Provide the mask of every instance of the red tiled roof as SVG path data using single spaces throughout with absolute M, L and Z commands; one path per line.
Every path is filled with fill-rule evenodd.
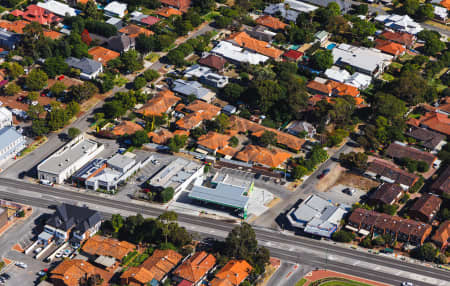
M 224 280 L 228 280 L 230 285 L 238 286 L 245 280 L 253 268 L 249 264 L 246 260 L 230 260 L 225 266 L 216 273 L 215 278 L 211 284 L 211 286 L 224 285 Z M 214 280 L 218 279 L 215 283 L 214 281 Z
M 241 47 L 254 51 L 258 53 L 272 58 L 276 58 L 280 57 L 283 53 L 283 51 L 272 47 L 271 48 L 269 43 L 253 38 L 244 32 L 238 32 L 231 35 L 227 40 Z
M 432 192 L 436 193 L 440 195 L 445 194 L 450 195 L 450 166 L 447 166 L 445 169 L 436 180 L 432 185 L 431 188 Z
M 283 54 L 283 57 L 291 59 L 296 61 L 302 57 L 303 55 L 303 53 L 299 51 L 290 49 L 291 50 L 289 50 Z
M 197 143 L 199 145 L 205 147 L 209 149 L 214 150 L 222 149 L 228 146 L 229 141 L 231 137 L 227 135 L 222 134 L 215 132 L 210 131 L 206 134 L 199 137 Z
M 173 91 L 167 90 L 163 90 L 156 95 L 152 98 L 141 108 L 136 111 L 136 112 L 141 114 L 145 116 L 160 116 L 165 113 L 181 99 L 174 95 Z
M 379 36 L 391 41 L 408 46 L 411 46 L 414 42 L 414 36 L 405 32 L 399 32 L 385 31 Z
M 375 40 L 376 44 L 375 48 L 386 53 L 396 56 L 402 55 L 406 50 L 406 48 L 400 44 L 392 42 L 385 40 L 379 39 L 377 39 Z
M 56 285 L 75 286 L 80 285 L 80 280 L 84 278 L 88 278 L 95 275 L 99 275 L 104 280 L 99 286 L 104 286 L 109 285 L 109 281 L 114 274 L 94 266 L 88 262 L 80 259 L 75 259 L 71 260 L 64 260 L 54 269 L 50 273 L 50 279 Z
M 198 63 L 205 66 L 216 69 L 217 70 L 222 70 L 224 66 L 227 61 L 223 58 L 219 56 L 211 54 L 206 57 L 202 58 L 198 60 Z
M 116 136 L 121 136 L 126 134 L 131 135 L 137 132 L 138 131 L 143 130 L 143 127 L 140 125 L 136 123 L 129 121 L 124 121 L 118 125 L 113 129 L 111 133 Z
M 148 136 L 152 141 L 153 142 L 157 144 L 164 144 L 168 143 L 169 139 L 173 137 L 174 137 L 175 134 L 165 129 L 161 129 L 161 130 L 154 132 L 150 132 L 149 131 Z
M 284 23 L 277 18 L 267 15 L 263 15 L 265 16 L 261 16 L 255 20 L 256 23 L 270 28 L 274 30 L 281 30 L 285 29 L 288 25 Z
M 447 115 L 436 112 L 427 112 L 426 114 L 417 119 L 412 118 L 407 121 L 408 124 L 415 126 L 423 126 L 446 135 L 450 135 L 450 119 Z
M 185 12 L 188 10 L 191 3 L 191 0 L 160 0 L 161 4 L 177 8 L 183 12 Z
M 120 53 L 110 50 L 100 46 L 99 46 L 89 49 L 88 54 L 92 56 L 94 60 L 100 62 L 105 66 L 106 66 L 109 61 L 116 58 L 120 56 Z
M 235 158 L 242 161 L 247 162 L 254 162 L 265 166 L 272 167 L 277 167 L 280 165 L 293 155 L 284 151 L 278 150 L 277 149 L 269 150 L 269 149 L 254 145 L 246 145 L 245 149 L 236 154 Z
M 120 29 L 119 32 L 131 38 L 135 38 L 139 36 L 141 34 L 145 34 L 146 36 L 150 36 L 154 34 L 154 32 L 150 30 L 144 28 L 133 24 L 130 24 Z
M 176 15 L 181 16 L 183 13 L 180 11 L 176 9 L 169 7 L 162 7 L 154 12 L 156 13 L 156 14 L 163 17 L 168 18 L 171 16 Z
M 148 25 L 149 26 L 153 25 L 160 21 L 160 19 L 156 17 L 152 16 L 148 16 L 144 18 L 139 21 L 141 22 Z
M 92 255 L 106 256 L 110 256 L 120 261 L 130 252 L 134 250 L 136 246 L 126 241 L 119 241 L 115 239 L 108 238 L 98 235 L 96 235 L 87 240 L 82 249 L 83 251 Z
M 394 142 L 390 144 L 386 150 L 386 155 L 387 155 L 393 158 L 397 158 L 399 159 L 403 158 L 407 158 L 415 160 L 419 160 L 424 161 L 429 165 L 433 164 L 433 162 L 437 159 L 436 156 L 435 156 L 430 153 L 426 152 L 410 147 L 399 144 Z
M 450 0 L 442 0 L 440 3 L 441 5 L 449 10 L 450 10 Z
M 426 222 L 430 221 L 435 215 L 439 209 L 440 206 L 442 202 L 442 199 L 441 199 L 435 195 L 431 194 L 424 194 L 412 205 L 408 212 L 409 213 L 411 218 L 415 218 L 415 214 L 419 214 L 418 219 L 424 218 L 423 219 L 423 221 Z
M 442 246 L 442 250 L 443 249 L 447 246 L 449 238 L 450 238 L 450 220 L 446 220 L 448 221 L 443 222 L 436 231 L 432 238 L 432 240 L 436 242 Z
M 34 4 L 32 4 L 27 7 L 25 11 L 14 10 L 11 14 L 17 17 L 20 16 L 25 20 L 37 22 L 43 25 L 48 25 L 53 23 L 62 21 L 62 18 L 61 18 L 50 12 Z
M 193 283 L 196 283 L 213 268 L 216 263 L 216 260 L 214 256 L 203 251 L 202 252 L 198 252 L 186 260 L 178 267 L 174 270 L 173 274 L 183 279 Z

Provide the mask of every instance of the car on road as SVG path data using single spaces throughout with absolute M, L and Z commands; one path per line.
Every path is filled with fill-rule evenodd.
M 22 262 L 16 262 L 15 265 L 21 268 L 26 269 L 28 267 L 27 264 L 26 264 Z
M 330 169 L 328 168 L 326 169 L 324 169 L 321 174 L 316 178 L 321 179 L 327 175 L 330 171 Z
M 52 184 L 49 180 L 41 179 L 40 182 L 40 184 L 51 186 L 52 186 Z
M 261 177 L 261 173 L 256 173 L 254 177 L 255 179 L 259 179 Z
M 351 196 L 356 192 L 354 189 L 348 188 L 346 188 L 342 190 L 342 192 Z
M 404 281 L 406 282 L 402 282 L 401 286 L 413 286 L 413 283 L 412 282 Z
M 6 282 L 6 280 L 4 278 L 0 277 L 0 284 L 5 284 Z
M 47 273 L 44 271 L 39 271 L 38 273 L 39 277 L 40 275 L 41 277 L 46 275 Z
M 10 279 L 12 277 L 7 273 L 2 273 L 0 276 L 2 278 L 6 280 Z

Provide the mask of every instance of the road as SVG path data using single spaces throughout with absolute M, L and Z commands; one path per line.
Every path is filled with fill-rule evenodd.
M 337 245 L 327 242 L 320 241 L 261 228 L 255 228 L 256 235 L 259 242 L 269 248 L 273 256 L 290 262 L 306 264 L 314 267 L 325 268 L 391 284 L 397 285 L 403 280 L 412 280 L 417 285 L 445 285 L 448 280 L 448 272 L 438 269 L 393 259 L 388 257 L 378 256 L 350 249 L 345 245 Z M 118 201 L 98 195 L 94 195 L 69 191 L 56 188 L 3 178 L 0 178 L 0 198 L 8 199 L 38 207 L 47 207 L 63 201 L 67 202 L 88 204 L 89 206 L 102 207 L 110 212 L 131 213 L 140 213 L 147 216 L 157 217 L 163 210 L 147 205 L 142 205 L 129 202 Z M 237 224 L 201 217 L 197 217 L 179 213 L 179 221 L 182 225 L 186 225 L 196 232 L 218 233 L 223 237 Z

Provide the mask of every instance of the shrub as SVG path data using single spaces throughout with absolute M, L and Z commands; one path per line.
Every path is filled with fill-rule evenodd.
M 346 242 L 346 243 L 350 242 L 355 238 L 355 234 L 352 234 L 354 233 L 343 230 L 339 230 L 341 231 L 334 232 L 332 235 L 332 239 L 339 242 Z

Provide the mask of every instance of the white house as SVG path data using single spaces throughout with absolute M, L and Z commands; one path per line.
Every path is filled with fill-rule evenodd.
M 38 179 L 43 180 L 47 180 L 53 183 L 60 184 L 74 174 L 80 168 L 91 160 L 104 149 L 103 145 L 90 139 L 85 138 L 84 133 L 75 138 L 56 152 L 39 164 L 37 168 L 38 174 Z
M 15 130 L 15 128 L 11 126 L 6 126 L 0 130 L 0 163 L 16 155 L 26 147 L 26 140 L 24 136 Z
M 105 15 L 110 17 L 114 17 L 123 18 L 127 12 L 127 4 L 122 3 L 115 1 L 111 2 L 109 4 L 105 6 L 104 11 Z
M 76 10 L 68 5 L 54 0 L 49 0 L 51 1 L 43 2 L 38 2 L 37 5 L 38 6 L 51 12 L 59 16 L 63 17 L 67 15 L 72 17 L 77 15 Z
M 229 61 L 237 64 L 244 63 L 248 63 L 254 65 L 262 64 L 267 61 L 269 57 L 256 53 L 252 52 L 226 41 L 221 41 L 210 51 L 213 53 L 221 56 Z
M 296 21 L 297 17 L 300 13 L 309 13 L 318 9 L 318 7 L 302 2 L 295 0 L 286 0 L 283 2 L 269 5 L 265 8 L 264 13 L 272 15 L 280 13 L 282 17 L 290 21 Z M 290 7 L 287 10 L 286 7 Z
M 410 34 L 416 35 L 418 33 L 423 30 L 422 26 L 407 15 L 388 14 L 384 14 L 382 15 L 378 15 L 374 20 L 379 22 L 384 23 L 385 26 L 398 31 L 406 32 Z
M 213 72 L 210 68 L 202 66 L 201 66 L 197 64 L 187 68 L 184 72 L 184 75 L 189 78 L 191 77 L 195 77 L 199 79 L 199 81 L 207 85 L 209 85 L 217 88 L 221 88 L 225 87 L 228 83 L 228 77 L 223 75 L 218 74 Z
M 4 107 L 0 107 L 0 129 L 5 127 L 7 126 L 11 126 L 13 121 L 12 118 L 12 112 L 8 110 L 8 109 Z
M 347 70 L 338 68 L 339 67 L 333 66 L 332 67 L 326 70 L 324 74 L 330 79 L 339 82 L 347 84 L 356 87 L 361 90 L 368 88 L 371 83 L 372 79 L 370 76 L 357 72 L 350 74 Z
M 68 57 L 65 61 L 70 67 L 75 68 L 80 70 L 80 78 L 86 80 L 90 80 L 96 78 L 99 74 L 103 72 L 103 65 L 99 62 L 96 61 L 88 58 L 79 59 L 72 57 Z

